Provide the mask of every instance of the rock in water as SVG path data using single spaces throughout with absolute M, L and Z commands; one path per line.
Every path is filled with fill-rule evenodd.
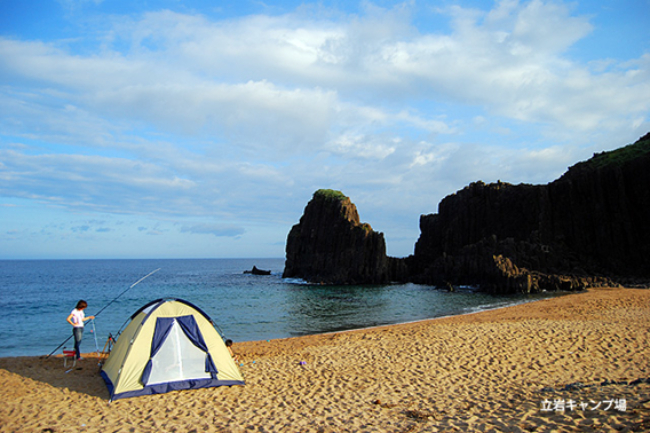
M 389 282 L 388 261 L 383 233 L 373 231 L 369 224 L 361 223 L 356 207 L 349 198 L 339 191 L 322 189 L 315 192 L 312 199 L 307 205 L 299 223 L 293 226 L 287 238 L 286 253 L 286 261 L 283 278 L 301 278 L 312 283 L 335 284 L 380 284 Z
M 254 267 L 250 270 L 247 270 L 243 272 L 244 274 L 263 275 L 271 275 L 271 271 L 270 270 L 266 270 L 260 269 L 255 266 L 252 266 Z

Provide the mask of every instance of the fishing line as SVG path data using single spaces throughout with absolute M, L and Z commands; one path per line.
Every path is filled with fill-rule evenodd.
M 95 320 L 93 319 L 91 319 L 92 328 L 91 333 L 93 333 L 94 337 L 95 344 L 96 348 L 96 353 L 99 358 L 99 350 L 98 345 L 97 334 L 95 324 Z
M 160 270 L 162 268 L 158 268 L 145 276 L 141 278 L 126 289 L 101 309 L 94 315 L 96 317 L 108 307 L 112 304 L 129 290 L 147 278 Z M 65 340 L 57 347 L 50 353 L 45 357 L 48 358 L 65 344 L 74 336 L 71 335 Z M 93 322 L 93 328 L 94 326 L 94 320 Z
M 97 316 L 118 299 L 129 290 L 147 278 L 160 270 L 162 268 L 159 268 L 151 272 L 137 281 L 128 288 L 125 290 L 111 301 L 98 312 L 95 314 L 95 318 Z

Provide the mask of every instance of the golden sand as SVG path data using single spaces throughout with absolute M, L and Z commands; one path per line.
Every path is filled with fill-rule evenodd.
M 90 355 L 67 374 L 61 358 L 18 357 L 0 359 L 0 432 L 401 432 L 484 431 L 507 432 L 650 431 L 650 289 L 599 289 L 482 313 L 349 332 L 270 341 L 237 343 L 233 347 L 242 359 L 246 386 L 213 388 L 120 400 L 109 403 L 107 390 L 97 371 L 97 360 Z

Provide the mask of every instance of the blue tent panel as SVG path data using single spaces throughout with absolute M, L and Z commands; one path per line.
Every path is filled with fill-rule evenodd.
M 171 382 L 146 386 L 142 389 L 134 391 L 125 392 L 113 395 L 113 385 L 110 379 L 103 370 L 100 375 L 105 380 L 112 401 L 119 399 L 126 398 L 148 395 L 161 394 L 166 393 L 171 391 L 196 389 L 223 386 L 228 386 L 245 385 L 245 381 L 233 380 L 202 379 Z

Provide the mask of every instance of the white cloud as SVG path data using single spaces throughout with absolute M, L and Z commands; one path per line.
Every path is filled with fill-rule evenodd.
M 600 75 L 561 56 L 566 49 L 593 29 L 585 18 L 571 16 L 568 7 L 557 3 L 504 1 L 488 12 L 452 7 L 446 11 L 455 20 L 452 34 L 419 34 L 407 21 L 410 17 L 403 10 L 377 11 L 367 18 L 338 22 L 288 15 L 278 17 L 256 16 L 215 23 L 204 18 L 165 11 L 145 14 L 141 20 L 123 22 L 116 26 L 121 37 L 130 39 L 130 48 L 125 52 L 106 50 L 92 56 L 75 55 L 49 43 L 0 40 L 0 55 L 7 72 L 23 80 L 33 80 L 45 87 L 60 86 L 62 103 L 105 116 L 142 121 L 178 133 L 211 133 L 250 145 L 265 136 L 274 146 L 295 148 L 306 142 L 313 146 L 333 126 L 335 111 L 343 104 L 350 105 L 361 94 L 366 106 L 387 97 L 398 100 L 397 88 L 402 90 L 402 98 L 430 99 L 437 95 L 464 103 L 470 101 L 496 113 L 531 122 L 564 122 L 567 126 L 590 130 L 616 110 L 647 110 L 648 88 L 636 75 L 647 75 L 647 66 L 636 74 L 627 70 Z M 438 119 L 424 118 L 412 125 L 444 134 L 454 131 Z M 609 94 L 617 95 L 616 104 L 597 110 L 591 100 L 610 99 Z M 385 113 L 398 118 L 403 110 Z
M 361 13 L 318 15 L 310 8 L 282 15 L 252 15 L 220 20 L 201 15 L 158 10 L 138 15 L 107 17 L 97 28 L 67 40 L 0 39 L 0 195 L 50 205 L 62 211 L 205 218 L 228 221 L 184 223 L 184 233 L 229 232 L 230 221 L 271 221 L 288 230 L 315 189 L 325 187 L 340 189 L 368 206 L 370 218 L 434 211 L 438 200 L 475 179 L 548 182 L 577 160 L 607 146 L 622 145 L 646 132 L 650 102 L 650 53 L 624 62 L 605 58 L 573 59 L 572 50 L 596 29 L 587 16 L 577 16 L 571 6 L 560 2 L 502 0 L 487 11 L 457 5 L 437 10 L 437 18 L 449 21 L 449 29 L 419 27 L 416 2 L 407 2 L 386 10 L 365 2 Z M 171 232 L 142 220 L 136 226 L 164 236 Z M 381 210 L 395 202 L 403 203 L 404 209 Z
M 385 143 L 380 137 L 367 137 L 363 135 L 349 135 L 339 135 L 329 144 L 328 149 L 335 153 L 345 156 L 349 156 L 358 157 L 366 159 L 384 159 L 395 152 L 394 142 Z
M 421 142 L 418 147 L 420 149 L 415 150 L 413 160 L 409 168 L 413 168 L 417 166 L 423 166 L 432 165 L 439 166 L 449 159 L 451 154 L 458 152 L 460 146 L 455 143 L 447 143 L 437 146 L 425 142 Z
M 234 237 L 239 236 L 245 233 L 245 229 L 237 226 L 228 226 L 221 224 L 215 224 L 199 223 L 181 227 L 181 233 L 204 234 L 211 234 L 217 237 Z

